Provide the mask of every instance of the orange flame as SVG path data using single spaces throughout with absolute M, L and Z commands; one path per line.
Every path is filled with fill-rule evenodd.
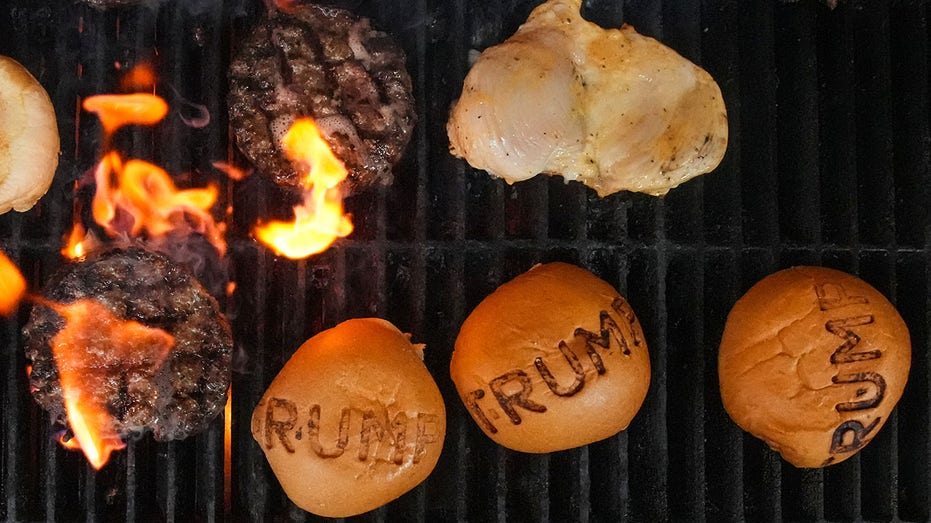
M 227 394 L 227 401 L 224 410 L 224 424 L 225 428 L 224 437 L 224 493 L 225 509 L 229 512 L 231 505 L 232 483 L 231 481 L 232 467 L 232 433 L 231 429 L 232 423 L 232 385 L 230 385 Z
M 214 168 L 226 174 L 229 179 L 236 181 L 240 181 L 251 175 L 251 170 L 245 170 L 229 163 L 220 161 L 214 161 L 212 164 Z
M 119 319 L 98 301 L 85 298 L 69 304 L 43 302 L 65 318 L 65 325 L 52 340 L 52 349 L 58 371 L 68 421 L 74 435 L 73 442 L 62 442 L 67 447 L 78 446 L 94 468 L 99 470 L 108 460 L 111 452 L 125 447 L 114 427 L 114 420 L 108 409 L 105 398 L 117 394 L 112 388 L 122 386 L 113 383 L 109 376 L 113 368 L 132 364 L 134 369 L 144 369 L 152 373 L 158 369 L 174 343 L 174 338 L 164 331 L 133 321 Z
M 202 233 L 221 255 L 225 254 L 224 225 L 216 222 L 211 213 L 211 209 L 217 200 L 219 190 L 213 185 L 203 188 L 179 189 L 166 171 L 150 163 L 139 160 L 124 161 L 118 152 L 112 151 L 105 154 L 95 171 L 96 191 L 92 205 L 93 218 L 112 236 L 124 234 L 138 236 L 144 233 L 150 237 L 161 237 L 173 231 Z M 97 113 L 109 135 L 121 126 L 128 124 L 152 124 L 161 120 L 167 112 L 167 105 L 160 97 L 145 94 L 95 96 L 87 99 L 84 104 L 85 109 Z
M 73 260 L 83 258 L 86 253 L 84 242 L 86 231 L 80 223 L 75 223 L 66 241 L 65 247 L 61 250 L 61 254 L 67 258 Z
M 304 203 L 293 208 L 295 217 L 292 222 L 273 221 L 255 228 L 255 236 L 279 254 L 292 259 L 301 259 L 323 251 L 338 238 L 349 236 L 353 229 L 350 217 L 343 213 L 342 196 L 338 186 L 348 175 L 345 165 L 336 157 L 312 120 L 305 118 L 296 121 L 283 138 L 282 146 L 286 154 L 291 160 L 307 167 L 307 174 L 303 179 Z
M 17 310 L 18 305 L 24 296 L 26 291 L 26 283 L 24 278 L 14 263 L 2 252 L 0 252 L 0 316 L 8 316 Z
M 81 260 L 90 252 L 98 246 L 99 242 L 95 235 L 92 231 L 87 231 L 81 224 L 76 222 L 71 231 L 65 239 L 65 245 L 60 252 L 66 258 L 70 260 Z
M 65 448 L 69 450 L 80 450 L 81 447 L 76 438 L 72 435 L 70 438 L 66 439 L 67 433 L 62 433 L 57 439 L 60 444 Z
M 151 65 L 145 61 L 137 64 L 128 72 L 123 76 L 120 82 L 121 88 L 125 90 L 143 91 L 144 90 L 154 89 L 156 82 L 156 75 Z
M 175 185 L 169 174 L 159 167 L 145 161 L 130 160 L 124 164 L 117 152 L 110 152 L 101 161 L 95 174 L 97 190 L 93 200 L 92 211 L 95 220 L 111 235 L 126 233 L 136 237 L 144 232 L 151 237 L 161 237 L 172 231 L 198 232 L 203 234 L 221 254 L 225 253 L 226 245 L 223 236 L 224 226 L 215 221 L 210 211 L 218 196 L 217 187 L 212 185 L 205 188 L 180 190 Z
M 153 125 L 163 119 L 169 110 L 165 101 L 156 95 L 140 93 L 121 95 L 98 95 L 87 98 L 83 104 L 85 110 L 97 114 L 108 137 L 120 128 L 126 125 Z

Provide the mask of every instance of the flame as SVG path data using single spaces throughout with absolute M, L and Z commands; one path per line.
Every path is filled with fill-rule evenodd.
M 86 253 L 84 242 L 86 231 L 80 223 L 76 223 L 68 237 L 65 247 L 62 249 L 61 254 L 71 260 L 83 258 Z
M 221 255 L 225 253 L 224 226 L 215 221 L 210 211 L 219 196 L 217 186 L 182 190 L 177 188 L 169 174 L 158 166 L 141 160 L 128 160 L 125 165 L 117 152 L 109 152 L 99 164 L 95 174 L 97 188 L 92 205 L 92 213 L 96 221 L 111 235 L 128 234 L 135 237 L 145 232 L 149 237 L 161 237 L 173 231 L 196 232 L 203 234 Z
M 87 98 L 83 104 L 85 110 L 97 114 L 108 137 L 120 128 L 126 125 L 153 125 L 159 122 L 164 118 L 168 111 L 167 103 L 161 98 L 155 95 L 142 93 L 120 95 L 98 95 Z
M 304 203 L 294 207 L 294 220 L 290 222 L 273 221 L 255 228 L 255 236 L 279 254 L 292 259 L 301 259 L 323 251 L 338 238 L 349 236 L 353 229 L 350 217 L 343 213 L 342 196 L 338 186 L 348 175 L 345 165 L 336 157 L 312 120 L 305 118 L 296 121 L 284 136 L 282 146 L 288 158 L 307 167 L 307 174 L 302 180 L 304 191 Z
M 154 89 L 157 77 L 151 65 L 146 62 L 142 62 L 132 67 L 120 80 L 120 85 L 123 90 L 143 91 L 145 90 Z
M 218 170 L 226 174 L 229 179 L 236 181 L 240 181 L 251 175 L 251 170 L 245 170 L 229 163 L 220 161 L 212 161 L 212 166 Z
M 92 466 L 98 470 L 107 462 L 112 451 L 125 447 L 114 427 L 114 420 L 108 409 L 105 398 L 119 392 L 108 389 L 122 386 L 109 378 L 113 368 L 130 365 L 137 371 L 143 370 L 154 374 L 161 365 L 174 343 L 174 338 L 166 332 L 134 321 L 119 319 L 102 304 L 92 299 L 84 298 L 69 304 L 60 304 L 42 301 L 65 318 L 65 325 L 53 338 L 51 344 L 59 376 L 68 421 L 74 436 L 74 442 L 63 442 L 67 448 L 76 445 L 81 449 Z
M 232 485 L 231 481 L 232 469 L 232 409 L 232 385 L 230 385 L 227 394 L 227 401 L 224 410 L 224 423 L 225 427 L 224 438 L 224 496 L 225 508 L 227 512 L 230 510 L 231 504 Z
M 64 432 L 59 435 L 57 439 L 60 444 L 65 448 L 69 450 L 79 450 L 82 448 L 73 434 L 69 436 L 68 432 Z
M 92 250 L 97 247 L 99 242 L 93 232 L 87 230 L 79 223 L 75 223 L 71 231 L 67 236 L 65 240 L 65 245 L 60 252 L 66 258 L 70 260 L 81 260 Z
M 129 235 L 135 237 L 144 234 L 151 238 L 162 237 L 173 231 L 203 234 L 222 256 L 226 253 L 226 245 L 224 238 L 225 226 L 214 219 L 211 210 L 218 198 L 218 189 L 214 184 L 204 188 L 179 189 L 166 171 L 148 162 L 132 159 L 125 162 L 117 151 L 108 151 L 95 169 L 96 192 L 92 204 L 92 213 L 96 222 L 111 236 Z M 84 103 L 84 108 L 98 114 L 109 137 L 121 126 L 129 124 L 154 124 L 161 120 L 167 112 L 167 104 L 158 96 L 140 93 L 128 95 L 105 95 L 88 98 Z
M 2 252 L 0 252 L 0 316 L 8 316 L 17 310 L 18 305 L 24 296 L 26 291 L 26 283 L 24 278 L 14 263 Z

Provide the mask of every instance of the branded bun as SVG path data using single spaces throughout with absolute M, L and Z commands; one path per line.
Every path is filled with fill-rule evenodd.
M 314 336 L 299 348 L 276 377 L 255 409 L 252 420 L 252 432 L 287 495 L 296 505 L 312 513 L 327 517 L 347 517 L 369 511 L 395 499 L 419 484 L 431 473 L 440 455 L 445 435 L 445 409 L 439 390 L 422 361 L 421 347 L 411 345 L 409 338 L 387 321 L 369 318 L 349 320 Z
M 627 427 L 643 402 L 650 383 L 650 361 L 642 330 L 633 310 L 611 285 L 581 268 L 563 262 L 537 266 L 500 287 L 477 306 L 464 323 L 456 341 L 450 367 L 451 375 L 461 399 L 477 424 L 491 439 L 508 448 L 522 452 L 545 453 L 577 447 L 610 437 Z
M 880 293 L 862 280 L 840 271 L 817 267 L 796 267 L 772 274 L 755 285 L 737 302 L 728 316 L 720 347 L 719 368 L 720 388 L 725 409 L 741 428 L 763 440 L 796 467 L 813 468 L 839 463 L 855 454 L 877 434 L 902 394 L 909 372 L 911 352 L 909 334 L 904 322 L 890 302 Z

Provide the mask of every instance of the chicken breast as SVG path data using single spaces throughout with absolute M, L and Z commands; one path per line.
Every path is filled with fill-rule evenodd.
M 709 74 L 658 41 L 638 34 L 631 26 L 607 30 L 586 20 L 580 15 L 581 0 L 551 0 L 538 7 L 510 39 L 483 52 L 466 77 L 460 99 L 454 104 L 447 126 L 451 153 L 467 160 L 473 166 L 513 183 L 545 173 L 583 182 L 602 196 L 624 190 L 660 195 L 687 180 L 713 170 L 723 158 L 727 144 L 728 129 L 726 111 L 720 89 Z

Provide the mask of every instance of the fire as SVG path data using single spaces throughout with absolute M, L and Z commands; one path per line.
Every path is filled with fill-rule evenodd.
M 155 95 L 142 93 L 121 95 L 98 95 L 87 98 L 83 104 L 85 110 L 97 114 L 108 137 L 120 128 L 126 125 L 153 125 L 159 122 L 164 118 L 168 111 L 167 103 L 161 98 Z
M 128 72 L 123 76 L 120 82 L 121 88 L 125 90 L 141 91 L 154 89 L 157 80 L 156 75 L 152 67 L 149 63 L 143 62 L 136 65 Z
M 251 170 L 245 170 L 229 163 L 220 161 L 212 161 L 212 166 L 218 170 L 226 174 L 229 179 L 236 181 L 240 181 L 251 175 Z
M 113 135 L 119 128 L 128 125 L 154 125 L 161 121 L 168 112 L 168 104 L 155 94 L 138 93 L 132 94 L 107 94 L 92 96 L 84 101 L 84 110 L 97 114 L 104 131 L 108 137 Z
M 26 292 L 26 283 L 24 278 L 14 263 L 2 252 L 0 252 L 0 316 L 8 316 L 17 310 L 18 304 L 23 298 Z
M 72 441 L 62 443 L 67 447 L 79 446 L 93 467 L 99 470 L 107 461 L 112 451 L 125 447 L 114 427 L 114 420 L 104 399 L 108 395 L 101 392 L 110 388 L 123 386 L 110 380 L 111 369 L 130 365 L 138 372 L 157 372 L 174 343 L 174 338 L 166 332 L 134 321 L 119 319 L 98 301 L 84 298 L 69 304 L 42 302 L 64 317 L 65 325 L 52 340 L 52 349 L 58 371 L 68 421 L 74 436 Z
M 75 223 L 71 232 L 68 236 L 65 246 L 60 253 L 68 259 L 82 259 L 86 253 L 84 242 L 86 231 L 80 223 Z
M 97 248 L 100 243 L 93 231 L 88 231 L 79 223 L 75 223 L 71 231 L 64 240 L 65 245 L 60 252 L 66 258 L 70 260 L 81 260 L 90 252 Z
M 132 159 L 125 162 L 117 151 L 108 151 L 95 170 L 96 191 L 92 205 L 92 213 L 96 222 L 112 236 L 128 235 L 135 237 L 144 234 L 151 238 L 162 237 L 173 231 L 203 234 L 221 255 L 225 254 L 224 225 L 214 220 L 211 210 L 218 198 L 218 189 L 214 184 L 204 188 L 179 189 L 166 171 L 148 162 Z M 167 114 L 167 105 L 160 97 L 145 94 L 95 96 L 84 101 L 84 108 L 98 114 L 109 136 L 124 124 L 155 124 Z
M 73 435 L 66 439 L 67 434 L 63 432 L 57 439 L 59 443 L 65 448 L 69 450 L 80 450 L 81 447 L 77 440 Z
M 282 139 L 282 146 L 288 158 L 305 167 L 308 174 L 301 180 L 304 188 L 304 202 L 294 208 L 294 220 L 290 222 L 273 221 L 256 227 L 255 236 L 279 254 L 292 259 L 301 259 L 323 251 L 337 239 L 348 236 L 354 230 L 350 217 L 343 212 L 342 196 L 338 186 L 349 175 L 344 165 L 334 154 L 313 121 L 305 118 L 297 120 Z
M 231 479 L 232 471 L 232 385 L 229 386 L 227 394 L 227 401 L 224 410 L 224 426 L 225 430 L 224 435 L 224 494 L 225 508 L 227 512 L 230 510 L 231 505 L 232 483 Z

